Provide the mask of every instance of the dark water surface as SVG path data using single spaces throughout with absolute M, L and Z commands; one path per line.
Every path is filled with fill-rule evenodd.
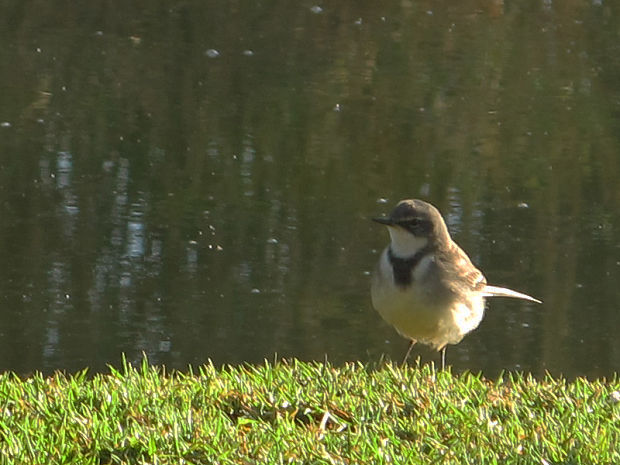
M 400 198 L 421 197 L 443 210 L 454 236 L 493 284 L 510 286 L 545 300 L 543 305 L 495 299 L 479 329 L 447 353 L 456 371 L 468 369 L 494 375 L 503 369 L 567 375 L 610 376 L 620 368 L 620 52 L 620 4 L 605 1 L 447 2 L 426 1 L 260 2 L 185 1 L 181 2 L 53 2 L 3 1 L 0 18 L 0 371 L 106 370 L 106 364 L 118 365 L 122 351 L 136 361 L 144 351 L 152 362 L 183 369 L 189 364 L 255 362 L 278 356 L 343 361 L 402 357 L 407 344 L 370 308 L 369 277 L 388 234 L 368 218 L 388 211 Z M 424 361 L 436 357 L 427 350 L 417 351 Z

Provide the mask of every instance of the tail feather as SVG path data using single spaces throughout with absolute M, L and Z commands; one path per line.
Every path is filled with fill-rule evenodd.
M 542 301 L 525 294 L 506 288 L 488 285 L 486 285 L 483 291 L 484 297 L 506 297 L 515 298 L 519 299 L 526 300 L 538 303 L 542 303 Z

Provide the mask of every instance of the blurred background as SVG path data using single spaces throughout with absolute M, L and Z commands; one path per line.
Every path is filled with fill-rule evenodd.
M 500 299 L 490 301 L 482 325 L 446 354 L 455 371 L 471 370 L 493 376 L 504 370 L 596 377 L 613 375 L 620 364 L 620 248 L 620 4 L 603 0 L 506 2 L 500 1 L 242 1 L 91 2 L 6 0 L 0 10 L 0 369 L 22 372 L 89 369 L 94 373 L 120 363 L 122 352 L 133 362 L 147 354 L 150 362 L 181 369 L 208 361 L 233 364 L 292 356 L 307 360 L 374 362 L 385 357 L 400 361 L 408 344 L 372 310 L 369 293 L 370 274 L 388 238 L 386 230 L 368 219 L 388 212 L 402 198 L 423 198 L 443 212 L 453 236 L 492 283 L 510 287 L 543 299 L 544 305 Z M 439 358 L 422 347 L 413 354 L 424 362 Z

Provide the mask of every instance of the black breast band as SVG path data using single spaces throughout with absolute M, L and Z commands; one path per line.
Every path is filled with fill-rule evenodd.
M 426 255 L 431 252 L 430 247 L 424 247 L 417 252 L 411 257 L 405 259 L 396 257 L 393 253 L 391 247 L 388 250 L 388 260 L 392 267 L 395 285 L 406 287 L 412 283 L 413 277 L 413 270 Z

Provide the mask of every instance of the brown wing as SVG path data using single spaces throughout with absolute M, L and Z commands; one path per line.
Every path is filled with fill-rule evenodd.
M 486 279 L 480 270 L 477 269 L 466 254 L 456 243 L 452 242 L 449 247 L 436 253 L 436 259 L 440 262 L 439 267 L 442 271 L 441 279 L 444 286 L 450 289 L 451 292 L 457 295 L 462 295 L 474 291 L 483 291 L 486 286 Z

